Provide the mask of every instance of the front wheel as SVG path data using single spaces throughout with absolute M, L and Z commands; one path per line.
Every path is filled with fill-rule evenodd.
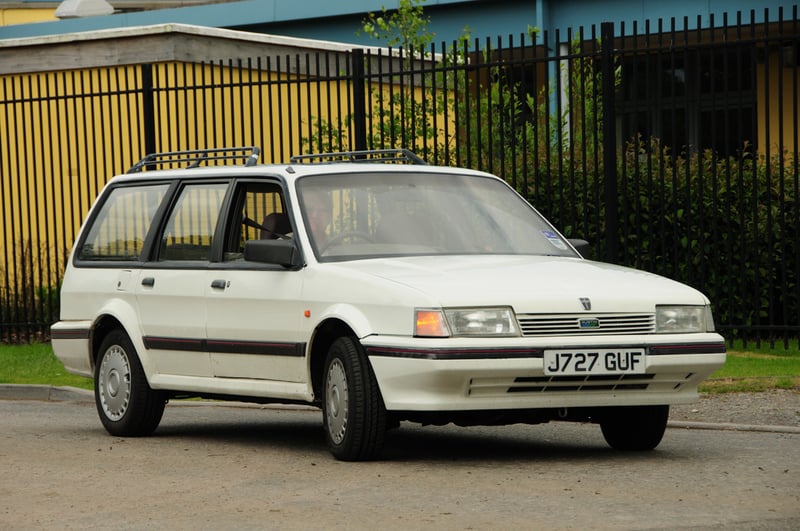
M 601 429 L 606 442 L 614 449 L 625 451 L 642 451 L 651 450 L 658 446 L 666 429 L 669 413 L 669 405 L 652 406 L 617 407 L 609 409 L 600 420 Z
M 160 422 L 166 405 L 166 400 L 163 394 L 150 388 L 132 342 L 124 331 L 117 329 L 109 333 L 101 344 L 95 368 L 95 402 L 101 422 L 109 433 L 116 436 L 141 436 L 148 435 L 154 431 Z
M 374 374 L 364 351 L 356 339 L 343 336 L 332 343 L 324 366 L 323 395 L 322 399 L 323 421 L 327 444 L 332 454 L 338 459 L 346 461 L 364 460 L 373 458 L 382 450 L 386 429 L 386 410 Z

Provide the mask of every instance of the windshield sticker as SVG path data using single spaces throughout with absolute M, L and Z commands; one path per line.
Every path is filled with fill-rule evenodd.
M 555 233 L 549 230 L 542 230 L 541 232 L 544 237 L 555 247 L 561 250 L 566 250 L 567 246 L 565 242 Z

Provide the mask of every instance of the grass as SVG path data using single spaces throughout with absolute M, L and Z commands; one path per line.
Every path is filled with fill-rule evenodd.
M 781 344 L 772 350 L 765 343 L 758 349 L 753 343 L 749 343 L 745 349 L 740 342 L 729 348 L 726 364 L 716 372 L 699 387 L 702 392 L 735 392 L 744 391 L 755 392 L 773 389 L 787 389 L 800 388 L 800 349 L 796 340 L 789 343 L 789 348 L 785 350 Z
M 91 379 L 67 373 L 61 363 L 55 356 L 49 344 L 27 344 L 23 345 L 0 345 L 0 384 L 43 384 L 55 386 L 68 386 L 86 389 L 93 389 L 93 383 Z
M 797 341 L 793 341 L 787 350 L 780 346 L 771 350 L 766 343 L 757 349 L 751 342 L 744 349 L 740 343 L 730 347 L 726 364 L 700 386 L 700 391 L 711 393 L 734 392 L 756 392 L 774 389 L 800 389 L 800 348 Z M 50 344 L 28 344 L 26 345 L 0 345 L 0 384 L 40 384 L 56 386 L 69 386 L 85 389 L 92 389 L 92 380 L 67 373 L 60 362 L 55 357 Z

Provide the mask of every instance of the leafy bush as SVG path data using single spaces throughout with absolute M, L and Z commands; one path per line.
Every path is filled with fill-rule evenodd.
M 48 269 L 47 263 L 51 256 L 46 248 L 35 247 L 31 241 L 27 241 L 14 247 L 16 252 L 4 265 L 0 263 L 0 277 L 4 279 L 0 287 L 0 343 L 18 343 L 47 340 L 50 324 L 58 319 L 60 304 L 60 281 L 50 285 L 50 274 L 60 277 L 64 267 L 59 263 Z
M 627 144 L 617 159 L 620 263 L 658 273 L 693 285 L 708 295 L 714 304 L 717 325 L 733 338 L 754 332 L 763 338 L 784 335 L 797 328 L 800 311 L 798 276 L 800 269 L 800 226 L 798 202 L 797 162 L 785 153 L 768 157 L 751 154 L 747 148 L 740 157 L 721 157 L 708 150 L 701 153 L 674 155 L 654 138 L 648 142 L 634 141 Z M 581 168 L 570 167 L 565 173 L 549 175 L 550 186 L 530 188 L 529 198 L 570 237 L 585 237 L 595 243 L 595 256 L 602 259 L 608 241 L 604 225 L 605 207 L 598 192 L 602 187 L 602 164 L 599 173 L 581 174 Z M 575 186 L 576 174 L 580 183 L 580 190 Z

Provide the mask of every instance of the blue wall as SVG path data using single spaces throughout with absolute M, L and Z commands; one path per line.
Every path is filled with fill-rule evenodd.
M 423 4 L 431 22 L 428 29 L 436 34 L 436 42 L 450 42 L 460 36 L 464 27 L 468 25 L 474 38 L 481 38 L 513 35 L 515 40 L 531 26 L 550 30 L 586 27 L 606 21 L 625 22 L 625 30 L 629 33 L 635 20 L 643 31 L 644 20 L 651 20 L 655 30 L 657 18 L 662 17 L 669 28 L 669 17 L 678 17 L 676 29 L 683 29 L 683 16 L 689 16 L 689 29 L 696 27 L 697 15 L 701 16 L 701 23 L 706 26 L 712 13 L 715 17 L 715 25 L 722 24 L 722 14 L 728 11 L 732 22 L 737 11 L 743 11 L 747 21 L 751 10 L 756 9 L 757 21 L 763 20 L 764 8 L 770 8 L 770 18 L 776 18 L 779 5 L 785 8 L 785 19 L 792 16 L 792 3 L 779 0 L 546 0 L 429 0 Z M 308 38 L 364 44 L 378 44 L 366 37 L 355 35 L 366 13 L 381 10 L 382 5 L 396 6 L 398 1 L 376 0 L 247 0 L 238 2 L 131 13 L 89 18 L 0 27 L 0 38 L 27 37 L 124 27 L 158 24 L 170 22 L 239 29 Z
M 764 21 L 764 9 L 769 8 L 771 20 L 777 19 L 779 7 L 784 6 L 784 18 L 789 19 L 792 14 L 792 5 L 798 4 L 790 2 L 759 0 L 712 0 L 698 1 L 676 0 L 565 0 L 559 1 L 555 0 L 550 3 L 550 14 L 549 27 L 562 29 L 584 27 L 588 29 L 593 23 L 599 26 L 600 22 L 612 21 L 617 23 L 624 20 L 626 33 L 630 34 L 635 21 L 639 26 L 639 33 L 643 33 L 645 21 L 650 20 L 652 32 L 657 29 L 657 19 L 663 19 L 665 29 L 670 27 L 670 18 L 676 17 L 676 30 L 684 30 L 684 17 L 688 17 L 687 29 L 696 29 L 698 14 L 701 18 L 701 25 L 706 28 L 709 24 L 710 15 L 714 14 L 714 26 L 721 26 L 723 22 L 723 14 L 728 13 L 729 23 L 735 23 L 737 10 L 743 13 L 743 21 L 750 21 L 750 10 L 756 10 L 756 22 Z M 616 30 L 618 34 L 620 29 L 618 24 Z
M 427 29 L 434 33 L 437 45 L 443 41 L 449 43 L 461 36 L 467 27 L 472 37 L 484 39 L 489 36 L 514 34 L 517 40 L 519 33 L 526 33 L 529 23 L 532 27 L 538 25 L 536 13 L 536 3 L 529 0 L 500 0 L 488 1 L 476 0 L 457 2 L 435 2 L 430 0 L 424 4 L 425 13 L 431 19 Z M 352 12 L 342 16 L 311 19 L 278 19 L 257 24 L 250 24 L 239 27 L 250 31 L 288 35 L 298 37 L 364 44 L 380 44 L 366 36 L 357 34 L 362 22 L 369 10 Z M 379 12 L 382 7 L 378 6 L 370 10 Z M 373 2 L 360 2 L 364 4 Z

